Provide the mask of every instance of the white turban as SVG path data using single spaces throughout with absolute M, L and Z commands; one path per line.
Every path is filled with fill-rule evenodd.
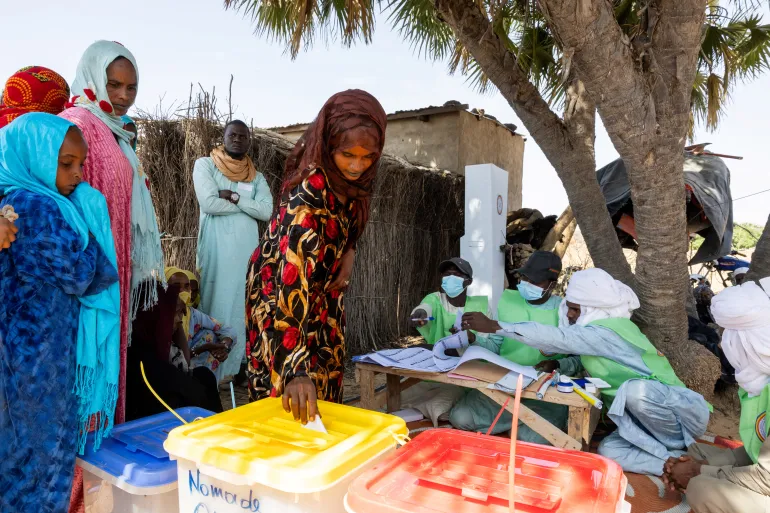
M 760 395 L 765 386 L 770 382 L 770 298 L 764 290 L 754 282 L 748 282 L 740 286 L 730 287 L 717 294 L 712 300 L 711 312 L 717 324 L 725 328 L 722 338 L 722 348 L 727 358 L 736 370 L 736 379 L 741 387 L 751 396 Z M 763 286 L 770 285 L 770 280 L 766 278 L 761 281 Z
M 577 325 L 585 325 L 593 321 L 612 318 L 630 318 L 633 311 L 639 308 L 640 304 L 638 298 L 631 288 L 610 276 L 606 271 L 596 268 L 575 272 L 571 278 L 565 294 L 565 298 L 560 307 L 560 326 L 568 326 L 566 302 L 578 304 L 581 308 L 581 315 L 577 321 Z

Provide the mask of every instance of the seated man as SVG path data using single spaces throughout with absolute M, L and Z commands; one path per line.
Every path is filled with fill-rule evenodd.
M 517 290 L 504 290 L 498 305 L 497 319 L 507 323 L 532 321 L 551 326 L 557 326 L 561 297 L 552 295 L 562 268 L 561 258 L 551 252 L 535 251 L 518 273 L 521 277 Z M 477 390 L 470 390 L 451 410 L 450 421 L 455 428 L 470 431 L 487 431 L 500 410 L 500 405 Z M 565 355 L 544 352 L 511 338 L 492 335 L 483 346 L 516 363 L 531 366 L 553 359 L 560 358 Z M 525 405 L 558 427 L 566 429 L 568 407 L 535 400 L 523 400 Z M 517 439 L 529 442 L 547 444 L 547 440 L 520 422 Z M 499 434 L 510 430 L 512 426 L 512 415 L 505 410 L 492 430 L 492 434 Z
M 770 291 L 770 278 L 761 279 L 762 288 L 752 282 L 723 290 L 712 301 L 712 313 L 717 323 L 725 329 L 722 338 L 722 349 L 735 367 L 741 405 L 739 433 L 744 446 L 736 450 L 724 449 L 704 444 L 697 444 L 689 448 L 689 456 L 669 460 L 666 465 L 665 481 L 674 488 L 686 490 L 687 500 L 695 513 L 742 513 L 770 511 L 770 445 L 766 418 L 770 404 L 770 300 L 766 291 Z
M 412 323 L 428 344 L 432 345 L 453 333 L 458 310 L 463 309 L 464 312 L 480 312 L 489 314 L 488 305 L 488 298 L 484 296 L 469 296 L 466 289 L 473 282 L 473 271 L 469 262 L 460 258 L 454 258 L 442 262 L 439 266 L 439 272 L 442 277 L 442 287 L 440 291 L 428 295 L 411 313 Z
M 638 297 L 630 288 L 600 269 L 589 269 L 573 274 L 566 292 L 566 299 L 560 309 L 560 326 L 554 327 L 531 322 L 511 323 L 492 321 L 478 314 L 465 314 L 462 328 L 511 337 L 532 347 L 548 352 L 578 354 L 583 367 L 590 375 L 607 381 L 612 388 L 602 390 L 602 397 L 609 409 L 608 414 L 619 428 L 599 444 L 598 453 L 617 461 L 625 471 L 661 476 L 663 465 L 670 456 L 677 456 L 705 432 L 709 417 L 709 405 L 700 394 L 687 389 L 677 377 L 664 355 L 655 348 L 630 319 L 633 310 L 639 307 Z

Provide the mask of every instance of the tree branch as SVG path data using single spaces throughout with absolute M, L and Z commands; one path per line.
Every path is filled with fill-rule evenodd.
M 560 42 L 564 52 L 572 55 L 573 66 L 591 96 L 595 99 L 607 131 L 611 134 L 623 134 L 620 141 L 612 140 L 620 154 L 625 154 L 619 145 L 645 147 L 655 134 L 655 108 L 643 76 L 638 72 L 630 42 L 616 21 L 611 2 L 604 0 L 538 0 L 542 12 L 552 27 L 554 35 Z M 617 112 L 638 114 L 634 116 L 615 115 Z
M 519 66 L 516 57 L 496 34 L 488 17 L 473 0 L 433 0 L 435 8 L 511 106 L 560 177 L 595 264 L 605 269 L 617 279 L 634 286 L 634 276 L 624 256 L 606 207 L 606 203 L 596 179 L 594 149 L 595 107 L 583 86 L 569 88 L 564 122 L 555 114 Z
M 476 3 L 471 0 L 433 0 L 436 10 L 442 15 L 442 19 L 452 28 L 456 36 L 474 57 L 489 78 L 495 85 L 525 125 L 532 136 L 537 140 L 539 134 L 550 134 L 549 151 L 562 150 L 570 145 L 561 120 L 550 108 L 537 89 L 528 79 L 517 63 L 515 55 L 509 51 L 504 42 L 495 34 L 494 29 L 486 14 L 481 11 Z

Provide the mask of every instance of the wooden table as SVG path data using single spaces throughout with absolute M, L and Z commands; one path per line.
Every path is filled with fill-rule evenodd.
M 386 397 L 386 411 L 391 412 L 401 409 L 401 392 L 417 383 L 424 380 L 455 385 L 465 388 L 478 390 L 502 406 L 509 399 L 513 396 L 501 391 L 486 388 L 488 383 L 480 381 L 451 378 L 445 373 L 434 373 L 382 367 L 377 365 L 362 363 L 356 363 L 356 372 L 360 387 L 360 407 L 373 410 L 380 409 L 382 400 L 375 395 L 375 374 L 386 374 L 387 389 L 383 393 Z M 569 406 L 568 433 L 565 433 L 523 404 L 520 405 L 519 419 L 555 446 L 576 450 L 587 449 L 601 412 L 575 393 L 564 394 L 557 391 L 555 387 L 550 387 L 542 400 L 547 402 Z M 529 385 L 522 393 L 522 399 L 537 399 L 536 392 L 546 377 L 543 377 Z M 509 400 L 506 410 L 513 412 L 513 401 Z

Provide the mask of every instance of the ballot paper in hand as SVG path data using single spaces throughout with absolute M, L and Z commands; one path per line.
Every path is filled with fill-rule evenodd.
M 458 332 L 462 330 L 462 318 L 464 314 L 464 311 L 461 307 L 457 312 L 455 322 L 453 326 L 455 330 L 459 331 Z
M 321 419 L 320 415 L 317 415 L 313 421 L 308 421 L 308 423 L 303 426 L 304 428 L 323 433 L 328 435 L 328 432 L 325 427 Z

